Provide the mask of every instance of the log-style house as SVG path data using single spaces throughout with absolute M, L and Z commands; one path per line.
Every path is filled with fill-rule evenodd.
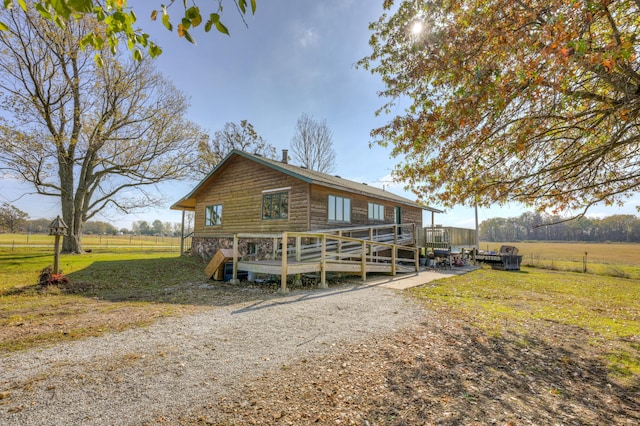
M 191 251 L 210 258 L 220 248 L 229 247 L 234 233 L 258 233 L 302 232 L 392 224 L 412 225 L 421 228 L 423 210 L 438 212 L 442 211 L 420 205 L 408 199 L 369 185 L 314 171 L 289 163 L 287 151 L 283 150 L 282 161 L 277 161 L 235 149 L 222 161 L 187 195 L 173 205 L 170 209 L 195 211 L 194 228 Z
M 381 272 L 395 274 L 399 267 L 417 271 L 418 259 L 417 231 L 422 229 L 422 215 L 425 210 L 434 214 L 442 211 L 420 205 L 410 200 L 379 188 L 314 171 L 289 163 L 287 150 L 283 150 L 282 160 L 278 161 L 234 149 L 187 195 L 172 206 L 174 210 L 195 211 L 194 227 L 190 254 L 213 259 L 210 263 L 211 271 L 220 272 L 221 263 L 233 258 L 233 282 L 237 279 L 237 270 L 281 276 L 282 290 L 286 290 L 287 276 L 308 273 L 320 273 L 320 285 L 325 285 L 325 272 L 352 273 L 359 274 L 365 280 L 367 272 Z

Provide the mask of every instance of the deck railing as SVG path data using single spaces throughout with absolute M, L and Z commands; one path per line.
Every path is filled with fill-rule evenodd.
M 251 272 L 281 275 L 281 292 L 287 292 L 286 281 L 288 275 L 310 273 L 320 273 L 320 287 L 326 287 L 326 272 L 354 273 L 361 276 L 365 281 L 368 272 L 377 272 L 395 274 L 400 270 L 417 272 L 419 268 L 419 252 L 417 247 L 401 244 L 397 242 L 414 241 L 413 234 L 399 232 L 394 234 L 373 232 L 360 238 L 342 235 L 346 229 L 323 232 L 284 232 L 280 234 L 254 234 L 244 233 L 234 235 L 234 262 L 233 281 L 237 280 L 238 269 Z M 262 256 L 256 253 L 251 260 L 241 260 L 238 250 L 240 240 L 249 239 L 253 241 L 265 238 L 272 239 L 273 253 Z M 347 231 L 353 235 L 354 228 Z
M 452 227 L 443 227 L 438 226 L 434 227 L 426 227 L 418 230 L 417 237 L 417 245 L 420 247 L 433 250 L 441 249 L 448 250 L 452 248 L 472 248 L 476 246 L 476 231 L 472 229 Z
M 181 242 L 180 250 L 180 254 L 183 255 L 191 251 L 192 243 L 194 232 L 190 232 L 190 233 L 182 237 Z

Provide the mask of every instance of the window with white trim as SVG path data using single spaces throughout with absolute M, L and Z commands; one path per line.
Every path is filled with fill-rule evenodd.
M 384 221 L 385 214 L 384 209 L 384 205 L 383 205 L 370 202 L 368 204 L 368 219 L 371 220 L 377 220 Z
M 206 206 L 205 211 L 205 226 L 217 226 L 222 225 L 222 204 L 217 204 L 219 205 L 214 205 Z
M 351 201 L 349 198 L 331 195 L 328 195 L 328 220 L 336 222 L 351 222 Z

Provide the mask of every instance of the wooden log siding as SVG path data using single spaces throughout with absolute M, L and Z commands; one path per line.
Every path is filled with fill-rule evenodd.
M 303 231 L 308 229 L 309 218 L 308 209 L 308 184 L 304 182 L 242 157 L 237 157 L 230 162 L 216 180 L 215 184 L 208 186 L 202 193 L 196 194 L 195 227 L 194 236 L 203 237 L 242 232 L 266 232 Z M 270 191 L 278 188 L 289 188 L 289 210 L 287 219 L 262 219 L 262 199 L 263 191 Z M 218 226 L 205 226 L 205 206 L 222 204 L 222 224 Z
M 398 204 L 392 202 L 371 197 L 338 190 L 317 185 L 311 185 L 310 202 L 311 206 L 310 213 L 310 230 L 318 230 L 330 228 L 343 228 L 363 225 L 368 226 L 380 225 L 384 223 L 389 224 L 394 224 L 394 209 Z M 328 222 L 328 199 L 329 195 L 334 195 L 351 199 L 351 219 L 350 223 L 334 222 Z M 422 209 L 418 207 L 412 207 L 401 204 L 402 212 L 402 219 L 403 223 L 414 223 L 418 228 L 422 227 Z M 376 220 L 369 220 L 368 215 L 368 202 L 384 205 L 385 213 L 384 221 Z
M 214 184 L 208 186 L 196 195 L 195 224 L 194 237 L 212 237 L 240 232 L 295 232 L 360 225 L 377 225 L 383 223 L 394 223 L 394 209 L 398 204 L 388 201 L 307 183 L 242 157 L 236 157 L 221 170 Z M 263 191 L 270 191 L 279 188 L 289 188 L 289 210 L 287 219 L 262 219 L 262 199 Z M 336 195 L 351 199 L 351 223 L 328 222 L 328 195 Z M 222 224 L 218 226 L 205 226 L 205 207 L 218 204 L 222 204 Z M 422 221 L 422 210 L 417 207 L 401 205 L 403 223 L 414 223 L 420 228 Z M 369 201 L 385 206 L 385 217 L 384 222 L 368 219 L 368 205 Z

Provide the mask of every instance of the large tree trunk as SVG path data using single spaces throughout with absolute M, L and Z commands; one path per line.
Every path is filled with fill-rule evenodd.
M 74 186 L 73 166 L 68 166 L 69 162 L 65 161 L 65 157 L 61 155 L 59 171 L 60 181 L 62 190 L 61 193 L 61 202 L 63 219 L 68 228 L 66 234 L 63 239 L 62 253 L 72 253 L 79 254 L 83 252 L 81 243 L 82 227 L 81 213 L 79 212 L 74 199 L 74 194 L 73 190 Z
M 62 253 L 75 254 L 79 254 L 83 253 L 82 244 L 81 240 L 83 223 L 76 212 L 69 215 L 69 220 L 63 211 L 63 219 L 68 227 L 67 232 L 64 236 L 63 240 Z

